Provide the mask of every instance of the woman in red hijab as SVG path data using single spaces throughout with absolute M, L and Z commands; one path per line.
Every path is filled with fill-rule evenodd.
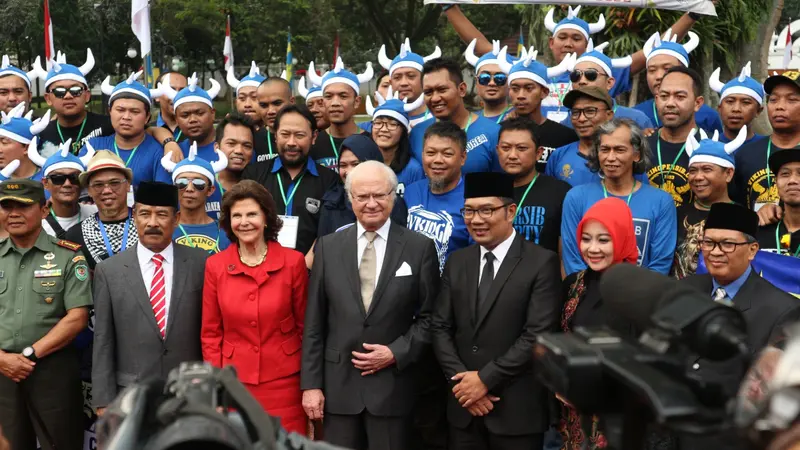
M 613 265 L 621 263 L 637 264 L 638 254 L 631 210 L 623 200 L 616 198 L 605 198 L 588 209 L 577 227 L 577 239 L 580 253 L 588 268 L 567 277 L 564 281 L 565 302 L 561 320 L 561 331 L 570 333 L 576 326 L 591 327 L 607 326 L 623 334 L 635 334 L 631 324 L 605 309 L 599 290 L 599 284 L 603 273 Z M 606 438 L 597 429 L 597 418 L 593 419 L 591 436 L 585 437 L 581 427 L 580 414 L 565 400 L 560 398 L 563 404 L 560 428 L 564 441 L 564 448 L 568 450 L 577 450 L 582 448 L 584 440 L 588 440 L 586 448 L 591 449 L 607 448 Z

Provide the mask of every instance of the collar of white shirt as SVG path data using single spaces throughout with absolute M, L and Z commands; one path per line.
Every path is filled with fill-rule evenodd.
M 137 244 L 137 256 L 140 267 L 144 268 L 146 264 L 150 263 L 155 253 L 148 249 L 139 241 Z M 171 242 L 160 254 L 164 257 L 165 263 L 169 264 L 173 264 L 173 258 L 174 250 L 173 245 Z
M 491 252 L 495 258 L 498 266 L 502 263 L 508 252 L 516 236 L 516 231 L 512 229 L 512 234 L 505 240 L 495 247 Z M 482 246 L 481 245 L 480 250 L 480 261 L 483 262 L 486 253 L 491 251 Z
M 385 223 L 376 231 L 377 235 L 381 237 L 385 242 L 388 242 L 388 237 L 391 225 L 391 220 L 387 219 Z M 366 231 L 359 221 L 356 222 L 357 230 L 357 239 L 359 239 L 363 236 Z

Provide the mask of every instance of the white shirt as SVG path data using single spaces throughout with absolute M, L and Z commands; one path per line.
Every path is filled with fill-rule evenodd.
M 57 216 L 55 218 L 63 230 L 68 230 L 83 220 L 95 214 L 98 210 L 95 205 L 80 204 L 79 214 L 74 216 L 65 218 Z M 42 226 L 45 232 L 51 236 L 56 237 L 56 233 L 52 228 L 47 220 L 43 218 L 42 222 Z
M 174 257 L 174 248 L 172 242 L 160 253 L 164 258 L 162 265 L 165 281 L 165 330 L 169 322 L 169 312 L 173 279 Z M 143 281 L 149 298 L 150 290 L 155 271 L 155 265 L 152 259 L 155 253 L 144 247 L 140 241 L 137 245 L 137 256 Z
M 377 283 L 379 279 L 382 267 L 383 260 L 386 252 L 386 247 L 388 240 L 389 231 L 391 226 L 391 220 L 387 219 L 383 226 L 376 231 L 376 236 L 373 243 L 375 249 L 376 257 L 375 287 L 377 287 Z M 360 267 L 361 261 L 368 242 L 364 234 L 366 231 L 362 225 L 358 222 L 356 222 L 357 230 L 357 248 L 358 266 Z
M 494 274 L 496 276 L 499 269 L 510 248 L 513 241 L 516 236 L 516 231 L 512 231 L 512 234 L 491 251 L 482 246 L 480 248 L 479 278 L 477 283 L 480 283 L 480 279 L 482 276 L 484 267 L 486 263 L 486 259 L 484 257 L 487 253 L 491 252 L 495 258 L 493 262 Z

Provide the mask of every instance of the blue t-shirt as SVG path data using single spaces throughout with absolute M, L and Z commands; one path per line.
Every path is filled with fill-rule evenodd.
M 408 163 L 400 172 L 396 174 L 398 179 L 398 187 L 397 192 L 400 197 L 404 197 L 405 187 L 415 182 L 426 178 L 423 168 L 420 163 L 412 157 L 408 162 Z
M 569 119 L 568 109 L 562 105 L 563 99 L 572 88 L 572 84 L 569 78 L 570 74 L 566 73 L 558 77 L 550 78 L 549 96 L 542 101 L 541 106 L 542 114 L 551 120 L 562 123 L 566 120 L 556 120 L 556 112 L 561 112 L 561 118 Z M 612 68 L 612 74 L 616 81 L 614 86 L 609 92 L 611 98 L 615 98 L 619 95 L 630 91 L 632 87 L 630 68 Z
M 219 220 L 219 216 L 221 211 L 221 206 L 222 196 L 224 193 L 220 184 L 216 180 L 212 180 L 215 184 L 216 188 L 215 192 L 206 200 L 206 212 L 213 220 Z M 209 162 L 213 162 L 218 161 L 219 157 L 215 150 L 215 145 L 213 143 L 203 146 L 198 145 L 197 156 Z M 189 149 L 191 145 L 188 139 L 179 143 L 180 148 L 183 151 L 184 157 L 188 157 Z
M 359 123 L 357 125 L 360 129 L 365 131 L 371 134 L 372 130 L 372 121 L 367 121 Z
M 597 182 L 601 180 L 599 172 L 592 172 L 586 164 L 588 159 L 579 151 L 579 141 L 555 149 L 550 155 L 545 170 L 545 174 L 566 182 L 574 187 L 592 182 Z M 634 175 L 636 179 L 643 182 L 647 181 L 646 173 Z
M 500 123 L 504 121 L 506 117 L 513 109 L 510 104 L 502 114 L 493 116 L 486 116 L 483 109 L 477 112 L 479 117 L 484 118 L 495 123 L 499 125 Z
M 667 275 L 672 267 L 677 236 L 676 209 L 670 194 L 644 183 L 630 198 L 629 206 L 632 212 L 634 227 L 639 254 L 638 265 Z M 587 268 L 580 254 L 576 234 L 578 224 L 587 210 L 595 203 L 604 198 L 604 191 L 601 183 L 595 182 L 575 187 L 568 192 L 564 202 L 561 228 L 562 244 L 562 254 L 565 271 L 568 275 Z M 619 197 L 613 196 L 627 202 L 627 196 Z
M 210 254 L 218 253 L 224 250 L 231 244 L 225 232 L 220 229 L 217 222 L 201 225 L 191 224 L 181 224 L 175 228 L 173 235 L 173 240 L 176 244 L 199 248 L 206 251 Z
M 209 162 L 216 162 L 219 158 L 215 150 L 215 145 L 213 141 L 212 143 L 202 146 L 198 145 L 197 152 L 197 156 Z M 191 144 L 190 140 L 187 139 L 179 143 L 179 145 L 184 155 L 184 159 L 188 157 L 189 151 Z
M 115 134 L 110 136 L 90 138 L 88 142 L 97 150 L 106 149 L 116 153 L 133 173 L 133 180 L 132 184 L 135 189 L 142 182 L 162 182 L 172 184 L 171 175 L 165 170 L 161 164 L 161 160 L 164 155 L 163 147 L 150 134 L 145 134 L 145 140 L 134 149 L 129 149 L 115 148 Z M 85 145 L 79 152 L 79 156 L 84 156 L 87 150 Z
M 716 130 L 723 135 L 723 125 L 717 111 L 705 104 L 703 104 L 699 110 L 695 114 L 695 120 L 698 127 L 704 130 L 710 135 Z M 645 114 L 652 122 L 655 126 L 655 128 L 659 128 L 663 125 L 661 121 L 657 116 L 654 99 L 649 99 L 635 106 L 635 109 Z
M 462 168 L 462 174 L 477 172 L 501 172 L 496 150 L 500 126 L 484 117 L 478 117 L 466 128 L 467 142 L 467 159 L 465 164 Z M 425 130 L 433 124 L 435 120 L 429 120 L 414 127 L 410 135 L 412 156 L 421 162 L 424 143 Z
M 471 239 L 460 211 L 464 204 L 464 183 L 462 178 L 455 189 L 443 194 L 434 194 L 430 192 L 428 180 L 420 180 L 406 187 L 404 198 L 408 208 L 407 229 L 417 232 L 434 240 L 439 260 L 440 270 L 443 270 L 446 259 L 452 252 L 470 245 Z

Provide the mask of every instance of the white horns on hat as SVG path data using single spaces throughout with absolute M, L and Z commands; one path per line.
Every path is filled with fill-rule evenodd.
M 34 62 L 34 66 L 31 71 L 26 72 L 26 74 L 30 81 L 32 82 L 39 76 L 39 72 L 36 68 L 37 63 L 40 67 L 40 56 L 37 56 Z
M 744 144 L 747 139 L 747 135 L 748 133 L 746 124 L 740 130 L 736 138 L 732 141 L 725 144 L 724 145 L 725 152 L 729 155 L 733 153 Z
M 370 81 L 373 77 L 374 73 L 372 65 L 372 63 L 368 61 L 366 64 L 366 68 L 364 72 L 360 74 L 357 75 L 357 78 L 361 84 L 366 83 Z
M 81 73 L 85 76 L 93 69 L 95 64 L 95 60 L 93 55 L 91 49 L 87 48 L 87 56 L 86 61 L 83 65 L 78 68 Z
M 645 43 L 643 47 L 643 51 L 646 56 L 650 54 L 654 49 L 661 46 L 661 37 L 659 32 L 655 32 Z
M 29 129 L 30 132 L 35 136 L 40 134 L 50 123 L 51 111 L 48 109 L 44 115 L 40 118 L 33 122 Z
M 694 127 L 690 132 L 686 140 L 686 144 L 685 148 L 688 156 L 691 156 L 693 152 L 699 148 L 699 143 L 695 137 L 696 130 Z M 701 138 L 704 133 L 701 129 Z
M 366 112 L 369 116 L 373 116 L 374 114 L 374 107 L 370 98 L 370 96 L 366 96 L 366 102 L 365 104 Z M 381 95 L 376 91 L 375 93 L 376 99 Z M 379 103 L 380 105 L 380 100 Z
M 24 118 L 30 121 L 33 121 L 33 110 L 29 110 L 25 115 Z
M 0 176 L 6 180 L 12 177 L 14 172 L 18 169 L 20 165 L 20 160 L 16 159 L 8 163 L 6 167 L 0 170 Z
M 170 84 L 170 74 L 167 74 L 158 85 L 158 89 L 163 95 L 167 96 L 170 100 L 174 99 L 178 92 L 173 89 Z
M 190 146 L 187 158 L 189 161 L 193 161 L 197 156 L 197 142 L 193 141 Z
M 88 167 L 89 162 L 96 152 L 92 145 L 90 143 L 88 139 L 85 142 L 86 150 L 87 150 L 84 156 L 79 158 L 84 166 Z
M 22 118 L 25 107 L 25 102 L 21 102 L 16 106 L 7 114 L 1 111 L 0 112 L 0 117 L 3 123 L 8 123 L 14 118 Z
M 556 66 L 547 68 L 547 76 L 551 78 L 556 77 L 568 72 L 575 66 L 577 59 L 577 53 L 571 53 L 566 55 L 562 61 Z
M 209 80 L 211 84 L 211 88 L 207 90 L 207 92 L 209 96 L 212 100 L 216 98 L 219 93 L 221 89 L 221 87 L 219 83 L 213 78 L 209 78 Z
M 218 156 L 218 160 L 210 163 L 213 170 L 215 174 L 221 172 L 226 169 L 228 164 L 228 160 L 225 154 L 217 147 L 216 152 Z
M 742 69 L 738 78 L 738 82 L 743 82 L 747 79 L 746 78 L 751 76 L 751 63 L 749 60 L 744 67 Z
M 424 95 L 419 95 L 417 99 L 414 102 L 410 103 L 406 103 L 407 99 L 404 99 L 404 111 L 409 113 L 421 107 L 424 103 Z
M 434 50 L 430 55 L 423 57 L 423 61 L 427 62 L 434 59 L 439 58 L 443 55 L 442 54 L 440 47 L 437 45 Z
M 59 63 L 60 64 L 66 64 L 66 54 L 62 52 L 59 50 L 56 55 L 55 62 Z
M 312 83 L 312 86 L 321 86 L 323 77 L 318 75 L 314 67 L 314 61 L 310 61 L 308 69 L 306 73 L 310 82 Z
M 545 18 L 544 23 L 546 28 L 552 33 L 555 31 L 557 25 L 554 19 L 555 6 L 548 11 L 548 12 Z
M 226 81 L 231 88 L 236 89 L 238 86 L 240 82 L 235 76 L 233 66 L 229 66 L 227 70 L 226 79 Z
M 704 129 L 700 129 L 699 132 L 702 141 L 703 140 L 707 140 L 710 138 Z
M 28 146 L 27 155 L 30 161 L 34 163 L 37 167 L 43 167 L 47 159 L 39 155 L 37 143 L 38 137 L 34 136 Z M 67 142 L 71 143 L 71 138 Z
M 47 76 L 48 72 L 42 67 L 41 60 L 39 56 L 38 55 L 33 64 L 33 69 L 32 71 L 36 73 L 36 77 L 40 79 L 45 80 Z
M 721 82 L 720 78 L 721 68 L 716 68 L 709 78 L 709 86 L 714 92 L 721 93 L 724 87 L 724 83 Z
M 307 98 L 309 89 L 307 88 L 306 83 L 305 76 L 301 76 L 301 77 L 298 84 L 298 92 L 301 97 L 306 98 Z
M 386 48 L 385 44 L 381 46 L 381 47 L 378 54 L 378 61 L 381 66 L 385 69 L 388 70 L 390 69 L 392 60 L 388 58 L 387 54 L 386 53 Z
M 698 35 L 692 31 L 688 31 L 689 41 L 685 44 L 683 44 L 683 48 L 685 49 L 687 53 L 690 53 L 698 47 L 700 41 Z
M 8 55 L 2 55 L 2 62 L 0 62 L 0 69 L 5 69 L 11 66 L 10 61 Z M 35 62 L 34 66 L 31 71 L 26 72 L 26 75 L 29 81 L 33 81 L 38 76 L 38 72 L 35 67 Z M 39 57 L 37 55 L 36 61 L 39 61 Z
M 598 33 L 599 32 L 603 31 L 606 25 L 606 21 L 602 12 L 598 18 L 597 22 L 588 24 L 590 34 Z
M 111 85 L 110 80 L 110 75 L 103 80 L 103 81 L 101 85 L 101 90 L 103 94 L 108 95 L 110 96 L 113 92 L 114 88 L 115 87 Z
M 507 57 L 507 47 L 502 48 L 500 51 L 497 60 L 498 65 L 505 74 L 509 74 L 514 64 L 509 63 Z M 523 64 L 531 59 L 531 54 L 527 54 L 525 58 L 521 58 L 518 62 L 522 62 Z
M 176 163 L 171 160 L 171 153 L 166 153 L 161 159 L 161 164 L 162 166 L 168 173 L 172 173 L 176 167 Z
M 467 48 L 464 53 L 464 56 L 467 62 L 474 67 L 477 65 L 479 58 L 474 52 L 477 42 L 477 38 L 474 38 L 469 44 Z

